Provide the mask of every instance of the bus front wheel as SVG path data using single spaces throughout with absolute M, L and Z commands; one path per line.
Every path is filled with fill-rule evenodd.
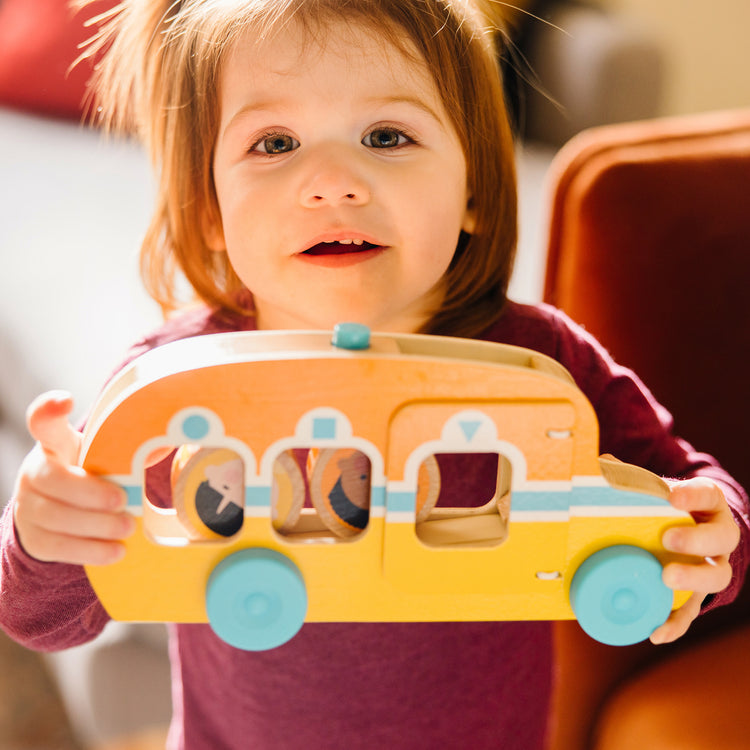
M 226 642 L 237 648 L 252 651 L 268 650 L 283 645 L 297 633 L 303 624 L 307 609 L 307 594 L 302 574 L 292 561 L 274 550 L 262 548 L 251 548 L 234 553 L 223 560 L 212 571 L 206 590 L 206 607 L 209 621 L 215 633 Z

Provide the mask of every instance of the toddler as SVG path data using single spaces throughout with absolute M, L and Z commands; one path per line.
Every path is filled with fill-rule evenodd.
M 741 583 L 748 542 L 746 495 L 714 460 L 672 435 L 670 418 L 633 374 L 615 364 L 591 337 L 552 307 L 519 305 L 505 297 L 516 242 L 516 200 L 513 152 L 491 20 L 478 0 L 125 0 L 105 22 L 93 49 L 105 52 L 98 72 L 99 114 L 106 127 L 136 131 L 151 152 L 159 177 L 157 201 L 143 248 L 144 277 L 151 292 L 171 313 L 176 306 L 175 272 L 185 275 L 202 304 L 176 314 L 132 349 L 131 357 L 175 339 L 224 331 L 297 328 L 328 329 L 341 320 L 357 321 L 377 330 L 471 337 L 533 348 L 563 363 L 594 406 L 601 426 L 600 450 L 673 479 L 671 503 L 694 514 L 698 525 L 667 531 L 662 542 L 667 549 L 696 556 L 694 564 L 670 564 L 663 573 L 667 586 L 696 592 L 652 637 L 653 642 L 671 641 L 683 634 L 701 609 L 732 600 Z M 291 642 L 265 653 L 239 652 L 214 636 L 208 624 L 170 625 L 174 688 L 169 750 L 384 748 L 493 748 L 537 750 L 543 747 L 552 683 L 551 624 L 543 622 L 468 623 L 306 624 Z M 42 396 L 29 409 L 29 428 L 39 444 L 24 462 L 1 525 L 0 625 L 17 640 L 39 650 L 66 648 L 93 639 L 109 621 L 80 566 L 118 561 L 133 524 L 120 489 L 76 467 L 81 436 L 69 425 L 70 397 L 58 393 Z M 463 477 L 445 477 L 459 506 Z

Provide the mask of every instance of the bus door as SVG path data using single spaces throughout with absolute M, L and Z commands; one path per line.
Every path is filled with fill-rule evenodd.
M 384 575 L 394 586 L 410 592 L 457 593 L 524 592 L 537 574 L 557 569 L 565 559 L 570 485 L 574 455 L 575 408 L 566 400 L 530 401 L 480 401 L 420 402 L 407 404 L 393 415 L 388 442 Z

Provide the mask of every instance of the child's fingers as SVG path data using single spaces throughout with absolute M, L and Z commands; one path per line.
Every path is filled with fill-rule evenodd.
M 38 441 L 44 451 L 64 463 L 73 464 L 77 463 L 79 454 L 81 441 L 80 434 L 71 427 L 68 417 L 73 407 L 73 401 L 69 394 L 59 391 L 52 391 L 37 397 L 27 409 L 27 423 L 29 431 L 34 439 Z
M 105 564 L 120 558 L 124 550 L 120 543 L 134 531 L 135 525 L 134 519 L 125 512 L 113 513 L 79 508 L 58 500 L 27 492 L 16 499 L 14 507 L 14 519 L 19 541 L 28 554 L 39 560 L 83 564 Z
M 740 536 L 737 525 L 721 490 L 716 484 L 706 478 L 697 478 L 674 484 L 670 489 L 670 502 L 676 507 L 690 513 L 696 522 L 694 526 L 682 526 L 669 528 L 662 537 L 663 546 L 670 551 L 696 558 L 694 562 L 674 562 L 666 565 L 663 572 L 663 579 L 666 585 L 673 589 L 694 592 L 683 606 L 672 612 L 666 622 L 654 631 L 650 639 L 655 643 L 665 643 L 673 641 L 682 636 L 699 613 L 706 594 L 722 591 L 731 581 L 732 571 L 728 558 L 739 542 Z
M 25 550 L 36 559 L 47 562 L 57 562 L 78 565 L 107 565 L 117 562 L 122 559 L 125 553 L 125 546 L 120 541 L 95 539 L 49 532 L 43 529 L 37 529 L 30 540 L 21 539 L 21 543 Z
M 125 492 L 119 486 L 88 473 L 79 467 L 67 465 L 49 457 L 38 444 L 26 458 L 17 482 L 16 495 L 22 497 L 26 494 L 58 499 L 70 505 L 100 511 L 117 512 L 126 508 L 127 498 Z
M 662 543 L 666 549 L 677 553 L 702 557 L 719 557 L 731 554 L 741 539 L 739 529 L 719 487 L 711 481 L 701 478 L 679 483 L 672 487 L 670 493 L 670 501 L 674 506 L 691 513 L 697 523 L 693 526 L 674 527 L 667 530 L 662 537 Z
M 691 526 L 672 527 L 663 533 L 662 544 L 665 549 L 675 553 L 700 557 L 719 557 L 729 555 L 736 547 L 739 541 L 739 530 L 730 512 L 725 515 L 712 521 Z
M 77 465 L 81 441 L 81 435 L 72 428 L 68 420 L 73 404 L 69 394 L 53 391 L 37 398 L 27 410 L 28 427 L 37 444 L 24 461 L 16 483 L 13 508 L 15 527 L 19 542 L 29 555 L 39 560 L 79 564 L 107 564 L 119 560 L 125 552 L 122 541 L 134 531 L 134 519 L 126 513 L 126 497 L 123 490 L 110 482 L 89 474 Z
M 669 501 L 674 506 L 697 516 L 710 516 L 728 511 L 728 507 L 722 491 L 716 483 L 705 477 L 698 477 L 674 483 L 670 487 Z
M 685 603 L 682 607 L 673 611 L 670 615 L 666 622 L 655 630 L 650 637 L 651 642 L 655 644 L 662 644 L 671 642 L 679 638 L 686 633 L 692 623 L 699 613 L 704 597 L 702 594 L 693 594 Z
M 110 565 L 122 560 L 126 552 L 125 545 L 120 542 L 93 540 L 71 537 L 56 537 L 56 549 L 52 559 L 58 561 L 76 565 Z
M 110 482 L 89 474 L 79 467 L 66 464 L 47 451 L 38 443 L 24 461 L 16 483 L 13 509 L 15 526 L 19 541 L 27 553 L 38 560 L 85 564 L 105 564 L 119 559 L 123 553 L 122 544 L 116 540 L 124 539 L 132 531 L 134 522 L 125 511 L 126 497 L 123 490 Z
M 36 501 L 27 502 L 25 507 L 29 507 L 34 516 L 36 529 L 48 533 L 104 540 L 121 540 L 126 538 L 134 531 L 134 519 L 127 512 L 115 513 L 100 512 L 73 507 L 57 500 L 40 497 Z
M 698 564 L 670 563 L 664 567 L 662 577 L 665 584 L 675 590 L 702 592 L 706 594 L 720 592 L 729 585 L 732 577 L 732 570 L 727 557 L 723 556 L 722 558 L 704 558 L 702 562 Z

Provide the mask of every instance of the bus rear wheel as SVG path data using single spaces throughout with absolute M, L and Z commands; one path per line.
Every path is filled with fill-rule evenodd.
M 662 581 L 662 566 L 656 557 L 646 550 L 632 545 L 616 545 L 598 551 L 585 560 L 575 573 L 570 587 L 570 601 L 578 622 L 586 633 L 596 640 L 609 645 L 629 645 L 647 639 L 655 629 L 666 621 L 673 606 L 673 592 Z

